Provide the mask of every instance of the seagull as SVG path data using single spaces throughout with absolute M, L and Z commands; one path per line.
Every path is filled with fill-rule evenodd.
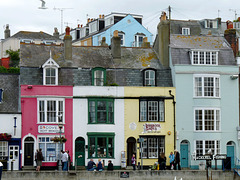
M 45 7 L 46 2 L 44 0 L 40 0 L 42 3 L 41 7 L 38 8 L 41 9 L 47 9 L 47 7 Z

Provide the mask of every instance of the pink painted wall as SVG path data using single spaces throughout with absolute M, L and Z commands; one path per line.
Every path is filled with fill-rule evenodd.
M 59 136 L 59 133 L 54 134 L 52 133 L 38 133 L 38 125 L 44 125 L 46 124 L 37 124 L 37 114 L 38 110 L 37 103 L 37 97 L 46 96 L 55 98 L 56 97 L 68 97 L 66 98 L 65 99 L 65 118 L 64 131 L 63 135 L 67 138 L 67 142 L 65 144 L 65 150 L 69 150 L 69 153 L 72 159 L 73 149 L 72 150 L 73 145 L 73 141 L 72 143 L 73 137 L 72 131 L 73 127 L 73 101 L 72 97 L 73 93 L 73 87 L 71 86 L 52 86 L 26 85 L 22 85 L 21 88 L 21 97 L 22 119 L 22 138 L 25 136 L 30 133 L 36 137 L 36 140 L 38 135 L 54 135 Z M 56 166 L 56 162 L 43 162 L 43 166 Z M 53 125 L 58 125 L 56 124 L 50 124 Z

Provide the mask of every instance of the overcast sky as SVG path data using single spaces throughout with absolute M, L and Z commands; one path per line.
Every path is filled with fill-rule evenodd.
M 240 2 L 236 0 L 160 0 L 83 0 L 45 0 L 47 9 L 39 9 L 41 2 L 40 0 L 0 0 L 0 39 L 4 39 L 4 33 L 5 25 L 9 24 L 12 35 L 20 31 L 37 31 L 35 32 L 43 31 L 52 35 L 56 26 L 61 33 L 61 13 L 60 9 L 63 9 L 63 30 L 67 25 L 73 28 L 77 27 L 77 24 L 81 24 L 85 25 L 87 21 L 87 18 L 98 18 L 100 14 L 108 15 L 112 12 L 114 12 L 137 14 L 143 15 L 143 24 L 151 33 L 155 34 L 160 15 L 162 11 L 167 11 L 169 4 L 172 8 L 172 19 L 186 20 L 191 19 L 199 20 L 204 19 L 213 19 L 218 17 L 222 17 L 222 21 L 234 20 L 235 16 L 235 10 L 239 17 L 240 15 L 240 8 L 238 9 L 237 5 Z M 58 9 L 54 11 L 54 7 Z

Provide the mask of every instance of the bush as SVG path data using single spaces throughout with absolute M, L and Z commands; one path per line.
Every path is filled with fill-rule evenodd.
M 20 72 L 20 68 L 12 67 L 11 67 L 8 69 L 2 66 L 0 66 L 0 73 L 6 73 L 15 74 L 19 74 Z

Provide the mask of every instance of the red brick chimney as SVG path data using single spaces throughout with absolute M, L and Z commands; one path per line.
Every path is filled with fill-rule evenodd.
M 70 34 L 70 27 L 66 27 L 66 33 L 64 37 L 64 54 L 65 60 L 72 60 L 72 36 Z
M 225 38 L 231 46 L 232 49 L 235 57 L 236 57 L 236 55 L 238 52 L 238 41 L 236 35 L 236 29 L 227 29 L 226 31 L 225 29 L 224 36 Z

